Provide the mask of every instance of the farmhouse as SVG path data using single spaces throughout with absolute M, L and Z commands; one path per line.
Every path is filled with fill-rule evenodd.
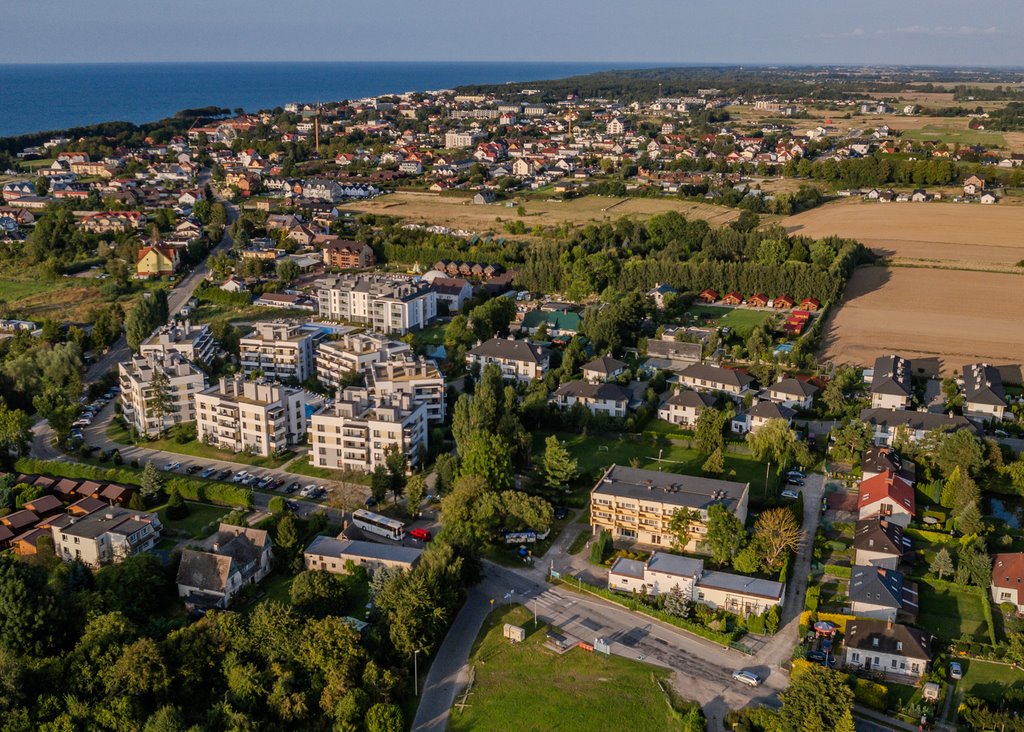
M 918 594 L 916 584 L 905 580 L 903 574 L 895 570 L 882 567 L 857 565 L 852 568 L 848 593 L 853 613 L 859 617 L 867 617 L 882 620 L 915 620 L 918 614 Z
M 895 570 L 909 545 L 909 541 L 904 538 L 902 526 L 879 517 L 874 517 L 860 520 L 856 523 L 854 537 L 855 565 L 878 567 Z
M 685 508 L 695 512 L 690 531 L 690 540 L 682 550 L 693 551 L 706 532 L 707 510 L 713 504 L 722 504 L 742 521 L 746 519 L 749 494 L 749 484 L 611 465 L 591 491 L 591 521 L 594 533 L 607 529 L 617 542 L 650 546 L 668 546 L 673 544 L 674 536 L 668 527 L 672 516 L 678 510 Z
M 930 640 L 921 630 L 881 620 L 858 620 L 847 622 L 846 635 L 844 639 L 846 667 L 879 672 L 896 677 L 919 679 L 925 674 L 931 661 Z
M 879 516 L 906 529 L 913 518 L 915 511 L 915 495 L 912 483 L 892 473 L 887 472 L 865 480 L 860 483 L 858 497 L 858 511 L 860 520 Z
M 991 593 L 994 602 L 999 605 L 1009 603 L 1015 606 L 1018 613 L 1024 613 L 1024 553 L 1002 553 L 993 556 L 993 563 Z

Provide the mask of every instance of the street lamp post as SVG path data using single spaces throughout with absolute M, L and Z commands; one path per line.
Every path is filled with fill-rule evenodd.
M 420 651 L 420 649 L 414 649 L 414 682 L 415 694 L 418 698 L 418 654 Z
M 768 498 L 768 489 L 769 473 L 771 465 L 771 462 L 769 461 L 766 466 L 765 486 L 764 495 L 766 502 Z

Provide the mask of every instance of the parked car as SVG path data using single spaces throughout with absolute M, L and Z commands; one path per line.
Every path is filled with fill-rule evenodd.
M 377 505 L 376 499 L 372 496 L 368 496 L 365 502 L 365 506 L 368 508 L 371 508 Z
M 256 485 L 257 489 L 264 489 L 268 488 L 273 479 L 271 476 L 267 475 L 260 479 Z
M 223 469 L 217 474 L 216 479 L 222 481 L 226 481 L 232 478 L 232 469 Z
M 413 539 L 424 542 L 429 542 L 432 538 L 431 533 L 429 530 L 422 528 L 417 528 L 410 530 L 409 535 Z
M 801 486 L 805 486 L 805 482 L 802 478 L 796 477 L 787 477 L 786 482 L 787 485 Z
M 210 478 L 214 476 L 216 472 L 217 472 L 215 468 L 210 467 L 205 469 L 200 473 L 199 477 L 204 478 Z
M 757 687 L 762 683 L 762 679 L 754 672 L 747 670 L 740 670 L 733 673 L 732 676 L 733 680 L 746 684 L 753 687 Z
M 792 469 L 786 472 L 786 476 L 789 477 L 801 478 L 802 479 L 807 477 L 803 471 L 796 469 Z
M 243 483 L 249 475 L 247 471 L 243 470 L 236 473 L 232 479 L 232 483 Z
M 164 471 L 175 471 L 181 468 L 181 463 L 177 461 L 173 461 L 167 463 L 164 467 Z
M 317 486 L 311 484 L 304 486 L 299 492 L 300 497 L 309 497 L 317 490 Z
M 293 512 L 298 510 L 299 506 L 295 501 L 289 500 L 285 502 L 285 504 L 288 510 L 293 511 Z
M 825 662 L 826 658 L 826 653 L 819 651 L 812 651 L 807 654 L 807 660 L 821 663 Z
M 185 470 L 186 474 L 192 475 L 200 471 L 202 466 L 195 464 L 193 464 L 188 466 Z
M 285 490 L 287 494 L 292 494 L 299 490 L 300 486 L 299 482 L 293 482 L 287 486 Z
M 786 489 L 781 492 L 781 497 L 788 499 L 795 500 L 799 497 L 798 493 L 790 489 Z
M 554 509 L 554 519 L 559 520 L 565 519 L 568 515 L 568 509 L 563 506 L 559 506 Z
M 963 678 L 963 671 L 962 667 L 960 663 L 955 661 L 950 663 L 949 668 L 949 675 L 951 679 L 955 680 L 959 680 Z

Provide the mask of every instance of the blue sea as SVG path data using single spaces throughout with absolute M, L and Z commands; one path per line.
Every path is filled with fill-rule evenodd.
M 293 102 L 337 101 L 381 94 L 449 88 L 464 84 L 517 82 L 559 78 L 615 68 L 638 68 L 652 64 L 565 62 L 461 62 L 411 63 L 403 62 L 255 63 L 42 64 L 0 66 L 0 137 L 116 120 L 142 123 L 167 117 L 182 109 L 214 105 L 233 109 L 240 107 L 252 112 Z

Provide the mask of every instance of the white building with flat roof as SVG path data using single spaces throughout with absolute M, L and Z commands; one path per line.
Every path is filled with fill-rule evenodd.
M 317 344 L 315 358 L 317 379 L 325 386 L 336 388 L 340 387 L 347 376 L 354 372 L 362 372 L 373 364 L 395 358 L 403 358 L 412 353 L 411 345 L 374 333 L 363 332 L 346 334 L 335 340 L 324 341 Z
M 402 359 L 391 359 L 370 364 L 366 371 L 366 385 L 371 394 L 377 399 L 386 399 L 395 394 L 408 394 L 415 403 L 425 405 L 427 410 L 427 420 L 439 423 L 444 421 L 446 410 L 446 378 L 434 361 L 420 357 L 407 357 Z
M 182 322 L 174 322 L 159 327 L 145 340 L 140 344 L 139 351 L 141 355 L 158 354 L 174 351 L 179 353 L 191 361 L 209 365 L 219 353 L 219 347 L 212 335 L 208 325 L 196 325 L 186 320 Z
M 207 387 L 206 374 L 179 352 L 173 351 L 151 351 L 146 355 L 133 356 L 126 362 L 118 363 L 120 393 L 119 398 L 125 422 L 140 434 L 149 437 L 156 437 L 174 425 L 195 419 L 193 396 Z M 160 388 L 164 392 L 161 399 Z
M 378 332 L 404 334 L 409 331 L 423 329 L 437 318 L 437 295 L 426 282 L 386 275 L 352 274 L 321 280 L 318 292 L 319 313 L 322 318 L 366 324 Z
M 314 345 L 320 335 L 303 328 L 300 324 L 280 321 L 254 323 L 252 331 L 239 341 L 239 355 L 242 368 L 247 375 L 258 371 L 267 379 L 280 381 L 294 379 L 301 384 L 314 374 Z

